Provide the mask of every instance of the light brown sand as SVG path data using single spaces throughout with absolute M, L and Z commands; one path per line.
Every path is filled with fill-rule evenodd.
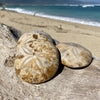
M 74 23 L 63 21 L 57 20 L 46 18 L 35 16 L 24 14 L 22 14 L 10 11 L 6 11 L 0 10 L 0 23 L 4 23 L 5 24 L 13 27 L 23 32 L 23 33 L 30 32 L 33 30 L 38 30 L 43 31 L 50 34 L 53 38 L 61 42 L 72 42 L 77 43 L 82 45 L 91 51 L 93 55 L 98 56 L 96 57 L 100 57 L 100 27 L 97 27 L 85 25 Z

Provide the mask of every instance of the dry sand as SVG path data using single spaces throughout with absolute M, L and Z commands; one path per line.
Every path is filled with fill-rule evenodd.
M 100 57 L 100 27 L 96 27 L 87 25 L 85 25 L 74 23 L 58 20 L 51 19 L 47 18 L 39 17 L 40 16 L 35 16 L 24 14 L 18 13 L 11 11 L 6 11 L 0 10 L 0 23 L 4 23 L 5 24 L 13 27 L 23 32 L 23 33 L 30 32 L 33 30 L 41 30 L 48 33 L 55 39 L 61 42 L 72 42 L 77 43 L 82 45 L 91 51 L 93 55 L 98 56 L 96 57 Z

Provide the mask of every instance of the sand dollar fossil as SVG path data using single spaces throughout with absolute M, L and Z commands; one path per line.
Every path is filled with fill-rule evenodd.
M 18 42 L 17 49 L 16 57 L 15 62 L 15 68 L 16 72 L 21 79 L 29 83 L 41 83 L 46 81 L 53 77 L 56 73 L 58 69 L 59 64 L 59 60 L 57 48 L 55 47 L 49 38 L 45 36 L 41 36 L 38 34 L 33 35 L 35 34 L 33 33 L 27 33 L 29 34 L 25 34 L 21 37 L 20 38 Z
M 72 43 L 60 43 L 57 45 L 55 46 L 59 49 L 61 56 L 61 60 L 62 64 L 63 64 L 69 67 L 74 68 L 79 68 L 84 67 L 90 64 L 92 60 L 92 53 L 91 55 L 90 51 L 78 44 Z

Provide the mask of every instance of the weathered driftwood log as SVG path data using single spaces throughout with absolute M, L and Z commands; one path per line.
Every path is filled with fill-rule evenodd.
M 13 36 L 12 37 L 12 33 L 6 25 L 0 25 L 0 100 L 100 100 L 100 62 L 95 60 L 94 58 L 93 62 L 89 66 L 85 68 L 80 70 L 76 70 L 65 67 L 61 65 L 57 75 L 51 80 L 45 83 L 40 84 L 36 85 L 32 84 L 29 84 L 25 82 L 20 80 L 17 76 L 15 72 L 15 69 L 13 65 L 14 55 L 16 51 L 16 42 Z

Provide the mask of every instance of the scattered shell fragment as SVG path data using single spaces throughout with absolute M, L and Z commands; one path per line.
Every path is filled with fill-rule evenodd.
M 30 33 L 22 35 L 18 42 L 17 48 L 17 52 L 15 62 L 15 68 L 16 72 L 21 79 L 29 83 L 36 83 L 36 84 L 44 82 L 52 78 L 56 73 L 58 69 L 59 63 L 59 58 L 57 49 L 53 44 L 51 40 L 53 40 L 44 34 L 36 33 L 32 32 L 34 33 Z
M 92 55 L 90 51 L 78 44 L 72 43 L 60 43 L 57 45 L 55 46 L 59 49 L 61 56 L 61 60 L 62 64 L 72 68 L 81 68 L 87 66 L 91 63 L 92 59 Z

